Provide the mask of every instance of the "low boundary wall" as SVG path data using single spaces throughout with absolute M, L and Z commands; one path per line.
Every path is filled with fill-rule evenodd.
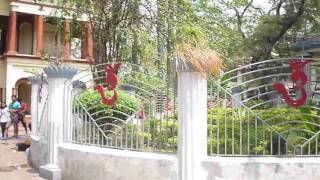
M 113 180 L 177 180 L 177 161 L 176 157 L 168 155 L 151 153 L 111 149 L 71 144 L 65 144 L 59 145 L 59 154 L 58 158 L 59 166 L 62 170 L 62 179 L 71 180 L 78 180 L 82 179 L 85 180 L 94 178 L 96 180 L 104 180 L 108 179 Z
M 122 150 L 104 148 L 67 143 L 63 143 L 59 147 L 58 161 L 62 171 L 62 180 L 85 180 L 89 179 L 102 180 L 108 179 L 113 180 L 178 180 L 178 161 L 175 155 L 170 155 Z M 289 179 L 302 180 L 320 180 L 320 157 L 296 157 L 292 158 L 270 157 L 208 157 L 202 163 L 203 168 L 207 171 L 207 180 L 285 180 Z M 45 140 L 33 137 L 29 161 L 33 167 L 37 169 L 42 165 L 46 165 L 47 149 L 47 144 Z
M 47 164 L 48 160 L 48 155 L 47 146 L 48 148 L 47 140 L 36 136 L 31 135 L 31 147 L 28 156 L 28 162 L 34 169 L 39 170 L 39 167 Z
M 273 157 L 208 157 L 206 161 L 202 164 L 209 174 L 207 180 L 291 180 L 320 180 L 320 157 L 295 157 L 291 158 Z

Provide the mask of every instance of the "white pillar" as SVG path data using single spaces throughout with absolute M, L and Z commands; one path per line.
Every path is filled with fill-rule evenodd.
M 56 67 L 50 67 L 44 68 L 44 71 L 47 75 L 49 87 L 48 88 L 48 139 L 48 161 L 49 159 L 48 165 L 40 167 L 40 176 L 50 180 L 61 180 L 61 170 L 58 165 L 58 146 L 63 140 L 63 124 L 65 119 L 64 110 L 65 101 L 64 94 L 65 96 L 64 88 L 66 83 L 71 81 L 73 77 L 77 72 L 76 68 L 66 67 Z
M 38 125 L 38 103 L 39 99 L 38 98 L 39 86 L 40 78 L 37 76 L 31 76 L 30 75 L 29 80 L 31 83 L 31 88 L 32 92 L 31 97 L 31 107 L 32 125 L 32 135 L 38 135 L 37 129 Z
M 48 82 L 46 77 L 43 77 L 43 82 L 41 82 L 39 83 L 38 102 L 39 102 L 38 107 L 38 121 L 39 135 L 42 136 L 47 137 L 47 129 L 48 119 L 47 121 L 48 108 L 47 104 L 48 98 Z M 41 92 L 40 93 L 40 88 L 41 88 Z M 42 87 L 40 87 L 41 85 Z M 41 96 L 41 100 L 40 98 Z
M 179 163 L 179 180 L 198 180 L 207 179 L 207 172 L 202 166 L 202 162 L 207 156 L 207 76 L 195 71 L 190 65 L 177 62 L 174 65 L 178 75 L 178 89 L 179 111 L 178 119 L 179 119 L 178 153 Z
M 64 109 L 65 111 L 65 119 L 66 119 L 65 123 L 64 136 L 64 140 L 68 142 L 71 142 L 72 140 L 72 130 L 73 126 L 72 121 L 73 116 L 72 111 L 72 106 L 73 96 L 81 91 L 80 89 L 79 91 L 79 83 L 82 83 L 78 81 L 74 81 L 76 82 L 66 84 L 65 89 L 65 101 L 66 105 Z

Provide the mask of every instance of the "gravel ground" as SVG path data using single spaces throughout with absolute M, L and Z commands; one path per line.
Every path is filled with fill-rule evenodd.
M 0 179 L 7 180 L 43 180 L 45 179 L 39 177 L 36 171 L 31 168 L 27 163 L 27 156 L 25 152 L 20 152 L 16 151 L 16 143 L 20 142 L 24 142 L 26 140 L 30 138 L 28 134 L 27 136 L 24 131 L 22 131 L 23 127 L 18 128 L 20 129 L 19 133 L 20 135 L 18 139 L 10 138 L 10 139 L 6 141 L 0 140 Z M 12 130 L 13 132 L 13 127 L 11 127 L 9 133 L 9 137 L 13 135 Z

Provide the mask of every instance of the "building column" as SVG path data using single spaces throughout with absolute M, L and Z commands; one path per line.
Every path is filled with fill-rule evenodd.
M 93 59 L 93 35 L 92 28 L 90 23 L 88 23 L 86 24 L 87 34 L 87 61 L 91 62 L 91 64 L 94 60 Z
M 37 135 L 38 117 L 38 104 L 39 86 L 40 78 L 37 76 L 31 76 L 30 75 L 29 80 L 31 84 L 31 109 L 32 123 L 32 135 Z
M 71 119 L 65 119 L 66 115 L 65 114 L 64 105 L 68 105 L 65 98 L 66 92 L 65 93 L 66 87 L 65 89 L 66 84 L 70 84 L 73 77 L 77 72 L 77 69 L 70 67 L 59 67 L 55 66 L 53 67 L 48 67 L 44 68 L 44 72 L 47 76 L 48 80 L 48 95 L 49 93 L 48 102 L 48 129 L 47 127 L 48 135 L 48 164 L 40 167 L 40 176 L 47 179 L 60 180 L 61 178 L 61 170 L 58 164 L 58 147 L 63 141 L 64 133 L 64 129 L 63 129 L 65 121 L 71 121 Z
M 36 15 L 35 18 L 35 23 L 36 27 L 35 27 L 37 34 L 37 39 L 36 50 L 35 55 L 39 57 L 40 57 L 43 49 L 43 35 L 44 23 L 43 16 L 39 15 Z
M 70 38 L 71 33 L 70 35 L 71 30 L 70 27 L 71 21 L 66 19 L 65 21 L 64 32 L 64 60 L 70 60 L 70 53 L 71 49 Z
M 9 24 L 7 40 L 7 50 L 6 54 L 9 55 L 14 55 L 18 52 L 16 52 L 16 47 L 17 33 L 16 35 L 17 27 L 17 13 L 15 11 L 11 11 L 9 17 Z
M 202 163 L 207 156 L 207 79 L 206 75 L 196 71 L 192 66 L 187 64 L 182 59 L 178 59 L 173 62 L 173 69 L 177 70 L 178 80 L 178 91 L 179 111 L 178 118 L 179 122 L 178 147 L 178 174 L 179 180 L 198 180 L 207 179 L 207 171 L 202 167 Z

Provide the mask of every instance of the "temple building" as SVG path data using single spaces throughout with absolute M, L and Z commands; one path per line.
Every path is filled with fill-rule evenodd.
M 86 22 L 86 18 L 79 19 L 77 25 L 81 24 L 84 28 L 84 32 L 70 34 L 70 30 L 73 25 L 71 19 L 67 17 L 62 18 L 63 22 L 61 24 L 61 13 L 57 16 L 57 6 L 53 5 L 53 0 L 42 1 L 32 0 L 1 0 L 0 3 L 0 101 L 10 102 L 13 94 L 17 95 L 31 106 L 30 102 L 31 90 L 30 84 L 28 78 L 35 72 L 41 72 L 42 68 L 49 65 L 49 61 L 43 58 L 44 54 L 57 57 L 61 57 L 68 65 L 76 67 L 80 69 L 87 69 L 93 60 L 93 42 L 91 32 L 90 24 Z M 59 17 L 60 21 L 56 21 Z

